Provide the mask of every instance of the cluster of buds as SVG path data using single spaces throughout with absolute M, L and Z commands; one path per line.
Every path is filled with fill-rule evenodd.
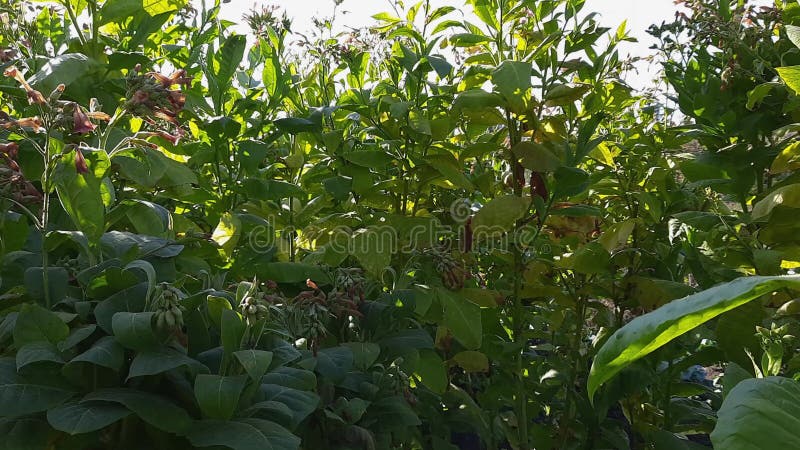
M 170 135 L 169 141 L 176 142 L 183 133 L 177 118 L 184 107 L 186 98 L 180 88 L 174 91 L 173 86 L 182 86 L 191 84 L 192 79 L 188 77 L 185 70 L 178 70 L 168 76 L 155 72 L 141 73 L 141 65 L 137 65 L 129 74 L 127 78 L 127 100 L 124 107 L 130 113 L 143 119 L 152 125 L 156 125 L 156 119 L 164 121 L 176 127 L 177 138 Z
M 97 110 L 97 102 L 93 99 L 88 111 L 83 107 L 75 102 L 60 100 L 65 88 L 63 84 L 58 85 L 49 96 L 45 97 L 42 93 L 31 86 L 19 70 L 14 65 L 4 70 L 4 75 L 15 79 L 26 92 L 29 103 L 37 105 L 51 113 L 54 118 L 53 125 L 68 134 L 81 135 L 92 133 L 97 126 L 91 120 L 102 121 L 110 120 L 108 114 Z M 43 130 L 43 121 L 37 117 L 14 120 L 9 117 L 0 117 L 0 127 L 7 129 L 14 127 L 31 128 L 37 132 Z
M 429 249 L 425 251 L 433 258 L 433 260 L 437 271 L 440 275 L 444 286 L 451 290 L 458 290 L 464 287 L 464 282 L 469 278 L 469 273 L 462 263 L 456 260 L 449 252 L 437 249 Z
M 291 30 L 291 21 L 285 12 L 280 17 L 278 14 L 278 5 L 263 6 L 258 10 L 254 8 L 250 13 L 244 15 L 244 19 L 248 26 L 253 32 L 257 36 L 261 38 L 266 38 L 269 34 L 270 29 L 280 34 Z
M 153 298 L 153 307 L 156 314 L 156 327 L 160 330 L 173 330 L 176 328 L 180 329 L 184 325 L 183 316 L 184 309 L 180 304 L 180 300 L 185 296 L 180 290 L 167 283 L 161 283 L 155 287 Z
M 270 313 L 267 304 L 266 294 L 257 291 L 256 293 L 245 295 L 239 305 L 240 310 L 248 325 L 252 325 L 257 322 L 266 319 Z
M 289 304 L 289 314 L 287 315 L 289 331 L 295 336 L 305 338 L 309 348 L 316 354 L 321 339 L 328 334 L 325 324 L 332 315 L 328 307 L 327 296 L 310 278 L 306 283 L 311 290 L 300 292 Z
M 4 198 L 10 198 L 19 204 L 26 205 L 40 203 L 43 197 L 41 193 L 24 177 L 16 160 L 19 149 L 18 144 L 14 142 L 4 144 L 0 144 L 0 196 Z
M 359 310 L 359 305 L 364 301 L 365 291 L 364 285 L 365 281 L 363 271 L 359 268 L 340 268 L 336 270 L 335 281 L 335 286 L 328 296 L 328 304 L 331 311 L 336 317 L 340 319 L 348 317 L 363 317 L 363 315 Z
M 71 280 L 74 280 L 81 269 L 79 260 L 76 258 L 70 258 L 69 256 L 65 256 L 56 262 L 56 266 L 60 266 L 66 270 Z
M 779 326 L 773 322 L 769 329 L 759 326 L 756 327 L 757 332 L 756 337 L 760 338 L 762 348 L 764 352 L 762 356 L 761 369 L 765 376 L 775 376 L 780 374 L 782 367 L 783 359 L 785 351 L 784 346 L 794 344 L 796 339 L 794 335 L 789 334 L 790 323 Z

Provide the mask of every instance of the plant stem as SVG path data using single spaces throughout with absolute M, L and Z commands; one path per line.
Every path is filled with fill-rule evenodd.
M 46 307 L 50 309 L 52 300 L 50 291 L 49 274 L 49 255 L 46 246 L 46 239 L 49 222 L 50 196 L 50 178 L 52 162 L 50 155 L 50 136 L 48 131 L 46 137 L 46 141 L 44 147 L 44 168 L 42 178 L 43 201 L 40 221 L 41 239 L 42 267 L 42 278 L 44 289 L 44 298 Z
M 77 17 L 70 3 L 70 0 L 63 0 L 62 2 L 69 16 L 75 30 L 77 32 L 78 38 L 82 45 L 85 46 L 87 43 L 79 24 L 78 25 Z

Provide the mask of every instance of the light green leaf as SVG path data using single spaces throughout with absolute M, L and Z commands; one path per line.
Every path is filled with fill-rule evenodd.
M 764 198 L 755 204 L 751 213 L 753 220 L 758 220 L 769 216 L 773 209 L 779 206 L 794 208 L 800 208 L 800 184 L 791 184 L 779 188 L 766 195 Z
M 774 277 L 744 277 L 674 301 L 654 311 L 636 318 L 615 332 L 602 346 L 595 357 L 588 380 L 588 391 L 591 399 L 600 386 L 633 362 L 649 354 L 679 336 L 716 317 L 723 313 L 781 288 L 800 288 L 800 276 Z
M 234 352 L 233 354 L 251 378 L 252 380 L 259 381 L 269 368 L 273 358 L 272 352 L 261 350 L 246 349 Z
M 136 350 L 145 350 L 154 348 L 160 343 L 154 331 L 152 323 L 155 312 L 132 313 L 126 312 L 115 313 L 112 319 L 112 329 L 116 340 L 125 347 Z
M 79 230 L 83 232 L 92 244 L 97 243 L 105 230 L 105 209 L 101 193 L 101 186 L 102 180 L 110 164 L 107 154 L 103 151 L 90 151 L 84 150 L 84 157 L 90 171 L 80 174 L 76 168 L 76 151 L 71 151 L 61 157 L 54 171 L 53 180 L 57 193 L 62 205 Z
M 26 304 L 22 306 L 17 318 L 13 333 L 15 347 L 20 348 L 27 343 L 36 342 L 48 342 L 55 345 L 69 336 L 69 327 L 54 313 L 38 305 Z
M 220 220 L 212 235 L 211 239 L 222 249 L 222 253 L 228 258 L 231 257 L 242 232 L 242 226 L 241 219 L 236 215 L 229 213 L 224 213 L 220 218 Z
M 800 64 L 795 66 L 791 66 L 781 67 L 776 68 L 779 75 L 786 85 L 790 88 L 796 93 L 800 93 Z
M 511 61 L 503 61 L 492 74 L 492 80 L 496 90 L 504 97 L 511 111 L 520 114 L 524 113 L 530 96 L 532 71 L 532 67 L 530 62 Z
M 718 413 L 717 423 L 711 435 L 711 440 L 715 448 L 729 450 L 785 449 L 800 448 L 800 383 L 791 379 L 779 377 L 769 377 L 764 379 L 747 379 L 737 384 L 725 399 Z
M 483 329 L 481 323 L 481 308 L 463 297 L 442 288 L 435 290 L 444 310 L 443 325 L 450 329 L 457 340 L 468 349 L 477 349 L 481 346 L 483 334 Z
M 482 207 L 476 214 L 472 223 L 476 241 L 481 237 L 491 237 L 512 230 L 516 221 L 524 217 L 528 210 L 531 200 L 513 195 L 506 195 L 492 200 Z
M 195 397 L 201 410 L 205 416 L 213 419 L 228 420 L 231 418 L 236 410 L 240 396 L 247 383 L 247 376 L 234 376 L 204 375 L 200 374 L 195 380 L 194 387 Z
M 487 356 L 483 353 L 476 351 L 463 351 L 453 356 L 452 361 L 467 372 L 485 372 L 489 370 L 489 361 Z

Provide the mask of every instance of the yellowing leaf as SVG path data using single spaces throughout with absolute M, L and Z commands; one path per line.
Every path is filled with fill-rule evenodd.
M 220 221 L 213 233 L 211 239 L 221 247 L 223 253 L 226 257 L 230 258 L 241 234 L 241 220 L 236 216 L 230 213 L 225 213 L 220 217 Z

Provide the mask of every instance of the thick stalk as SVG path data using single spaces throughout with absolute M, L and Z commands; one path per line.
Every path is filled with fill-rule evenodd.
M 49 278 L 49 255 L 46 246 L 46 238 L 49 222 L 51 170 L 52 163 L 50 155 L 50 136 L 48 131 L 43 151 L 44 167 L 42 178 L 43 199 L 40 223 L 41 231 L 42 274 L 42 280 L 44 287 L 44 298 L 46 307 L 49 309 L 52 301 L 51 296 Z
M 77 17 L 70 3 L 70 0 L 65 0 L 62 2 L 69 16 L 75 30 L 78 38 L 82 45 L 85 46 L 87 43 L 79 24 L 78 25 Z
M 516 409 L 519 431 L 519 449 L 524 450 L 529 450 L 528 432 L 527 397 L 524 376 L 524 349 L 526 345 L 525 328 L 525 311 L 521 301 L 522 279 L 525 269 L 522 252 L 517 242 L 512 242 L 514 287 L 512 320 L 514 328 L 513 342 L 520 347 L 516 357 L 516 368 L 518 381 L 516 396 L 517 404 Z M 516 196 L 522 196 L 522 188 L 525 183 L 524 175 L 519 180 L 519 174 L 515 167 L 518 163 L 513 156 L 510 160 L 512 169 L 514 192 Z M 509 135 L 509 141 L 512 149 L 519 141 L 516 120 L 512 118 L 510 112 L 506 112 L 506 116 Z M 525 224 L 520 220 L 515 225 L 515 231 Z

